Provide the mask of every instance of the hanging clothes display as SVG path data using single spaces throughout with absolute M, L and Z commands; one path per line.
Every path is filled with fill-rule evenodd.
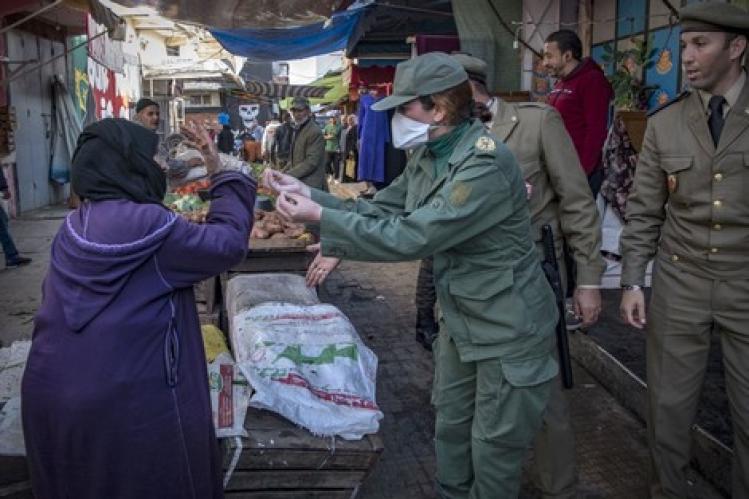
M 604 178 L 600 192 L 605 201 L 613 208 L 621 220 L 625 222 L 626 207 L 628 198 L 634 183 L 635 168 L 638 156 L 632 144 L 622 118 L 616 117 L 611 127 L 603 148 L 603 155 L 602 162 Z
M 387 112 L 372 111 L 371 106 L 376 102 L 382 99 L 382 96 L 376 96 L 366 93 L 360 99 L 358 114 L 359 133 L 358 137 L 360 142 L 359 155 L 359 161 L 357 175 L 358 180 L 379 183 L 385 182 L 385 156 L 386 144 L 390 142 L 390 126 Z

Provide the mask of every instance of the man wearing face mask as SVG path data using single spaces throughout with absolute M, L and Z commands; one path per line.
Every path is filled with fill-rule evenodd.
M 437 488 L 441 497 L 452 499 L 489 499 L 518 497 L 522 462 L 538 428 L 558 369 L 554 358 L 553 334 L 557 316 L 554 296 L 544 276 L 530 233 L 530 218 L 523 177 L 511 152 L 476 120 L 472 120 L 472 96 L 468 76 L 459 63 L 447 54 L 434 52 L 398 64 L 393 94 L 374 105 L 375 110 L 397 109 L 391 124 L 395 146 L 414 149 L 406 169 L 390 186 L 378 192 L 372 200 L 342 200 L 302 184 L 292 177 L 268 170 L 264 177 L 265 184 L 278 192 L 277 209 L 284 217 L 301 222 L 320 222 L 320 251 L 308 271 L 308 284 L 318 284 L 341 258 L 364 261 L 408 261 L 433 256 L 436 288 L 441 310 L 440 332 L 434 348 L 435 376 L 432 399 L 436 409 L 435 441 L 437 464 Z
M 541 227 L 549 223 L 555 235 L 555 245 L 562 281 L 566 277 L 562 255 L 563 237 L 573 249 L 576 262 L 577 285 L 574 295 L 575 307 L 585 326 L 590 326 L 597 320 L 601 305 L 599 286 L 601 275 L 605 267 L 600 251 L 601 243 L 601 228 L 597 211 L 573 144 L 557 111 L 548 105 L 537 103 L 510 103 L 489 95 L 486 87 L 487 65 L 483 60 L 464 54 L 453 54 L 454 58 L 460 62 L 468 74 L 477 106 L 489 112 L 479 116 L 513 153 L 518 161 L 529 191 L 528 199 L 532 224 L 532 237 L 535 241 L 539 259 L 544 257 L 541 236 Z M 542 427 L 536 440 L 534 459 L 536 470 L 533 477 L 544 498 L 576 498 L 577 478 L 575 456 L 575 443 L 567 400 L 562 390 L 561 382 L 556 381 L 554 386 Z
M 309 100 L 304 97 L 295 97 L 290 108 L 293 124 L 289 161 L 284 172 L 311 187 L 318 189 L 327 190 L 327 185 L 325 179 L 325 143 L 322 132 L 312 118 Z

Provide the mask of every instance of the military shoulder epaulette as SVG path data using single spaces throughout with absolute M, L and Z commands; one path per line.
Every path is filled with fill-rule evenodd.
M 652 110 L 647 113 L 647 117 L 650 117 L 662 110 L 672 105 L 673 104 L 682 100 L 686 97 L 692 93 L 688 90 L 685 90 L 672 99 L 668 101 L 656 108 Z

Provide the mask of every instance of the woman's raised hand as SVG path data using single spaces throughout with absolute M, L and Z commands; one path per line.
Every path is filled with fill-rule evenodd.
M 181 132 L 187 139 L 186 143 L 190 146 L 200 151 L 203 157 L 207 172 L 210 175 L 220 170 L 220 160 L 218 155 L 218 151 L 214 142 L 205 128 L 201 125 L 191 122 L 188 126 L 181 127 Z

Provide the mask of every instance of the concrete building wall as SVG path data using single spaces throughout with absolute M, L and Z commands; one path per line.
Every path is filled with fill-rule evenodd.
M 52 79 L 54 75 L 61 75 L 64 82 L 68 80 L 66 58 L 62 57 L 10 83 L 8 90 L 8 104 L 14 108 L 17 120 L 17 128 L 15 132 L 16 154 L 16 162 L 13 176 L 16 189 L 15 207 L 18 213 L 64 201 L 66 194 L 66 188 L 49 181 L 52 116 Z M 9 60 L 20 61 L 43 61 L 65 52 L 65 43 L 52 41 L 22 30 L 12 30 L 6 34 Z M 17 65 L 9 65 L 11 70 L 16 69 Z

